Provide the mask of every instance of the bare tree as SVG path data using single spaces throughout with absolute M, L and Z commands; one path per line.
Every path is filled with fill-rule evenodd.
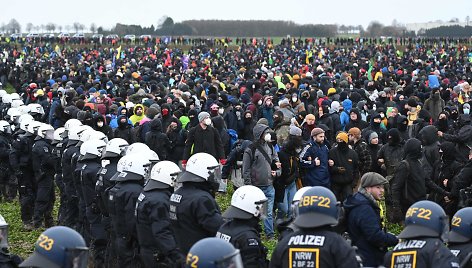
M 73 27 L 76 33 L 79 31 L 80 27 L 80 23 L 76 22 L 74 22 L 73 25 Z
M 62 32 L 63 28 L 63 26 L 62 25 L 58 25 L 58 27 L 57 27 L 59 32 Z
M 79 29 L 82 33 L 84 31 L 85 27 L 85 25 L 83 24 L 79 24 Z
M 97 29 L 97 27 L 95 23 L 91 23 L 90 27 L 90 31 L 93 33 L 96 33 Z
M 465 21 L 466 19 L 466 26 L 469 26 L 470 18 L 469 16 L 466 16 Z
M 49 32 L 53 32 L 55 31 L 56 25 L 53 23 L 48 23 L 46 26 L 46 30 Z
M 15 19 L 11 19 L 7 25 L 6 24 L 6 28 L 7 32 L 12 33 L 20 33 L 21 31 L 21 26 L 19 22 Z
M 66 25 L 65 28 L 66 31 L 69 32 L 70 32 L 70 31 L 72 28 L 72 26 L 70 25 Z
M 34 27 L 34 26 L 30 21 L 28 24 L 27 22 L 26 28 L 25 28 L 28 33 L 32 31 Z

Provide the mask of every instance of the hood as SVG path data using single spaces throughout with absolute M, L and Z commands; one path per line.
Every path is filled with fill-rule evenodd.
M 225 122 L 222 116 L 216 116 L 211 119 L 214 127 L 219 131 L 223 130 L 225 127 Z
M 415 138 L 411 138 L 405 143 L 404 148 L 404 158 L 415 159 L 419 159 L 422 157 L 421 142 L 421 141 Z
M 127 108 L 123 106 L 120 106 L 117 110 L 117 114 L 120 115 L 122 110 L 125 109 L 127 112 Z
M 162 123 L 160 119 L 155 119 L 150 121 L 150 127 L 151 131 L 156 132 L 162 132 Z
M 359 122 L 363 119 L 362 118 L 360 111 L 356 108 L 352 108 L 349 112 L 349 113 L 353 113 L 357 114 L 357 120 L 353 121 L 355 122 Z
M 350 112 L 350 111 L 352 107 L 352 101 L 349 99 L 345 99 L 342 103 L 342 105 L 344 109 L 346 112 Z
M 127 126 L 129 123 L 127 117 L 123 115 L 121 115 L 117 117 L 117 122 L 118 126 L 122 126 L 123 128 L 123 126 Z M 125 124 L 123 125 L 122 125 L 120 121 L 121 121 L 122 118 L 126 118 L 127 120 Z
M 265 130 L 269 129 L 270 128 L 266 125 L 260 124 L 256 124 L 253 129 L 253 134 L 254 138 L 256 141 L 261 139 L 261 137 Z
M 424 146 L 429 145 L 430 145 L 438 141 L 437 131 L 438 133 L 438 131 L 436 127 L 432 125 L 429 125 L 420 130 L 419 135 L 420 138 Z
M 144 105 L 140 104 L 138 104 L 134 106 L 133 110 L 135 115 L 136 115 L 136 111 L 138 107 L 142 107 L 141 108 L 143 112 L 143 116 L 145 111 Z
M 387 135 L 387 139 L 390 145 L 395 145 L 400 143 L 401 141 L 401 136 L 399 130 L 395 128 L 391 128 L 393 129 L 388 130 Z
M 446 141 L 447 142 L 443 142 L 440 146 L 440 150 L 443 152 L 439 154 L 443 155 L 442 156 L 442 159 L 446 161 L 449 160 L 455 160 L 457 155 L 457 151 L 454 143 Z
M 343 207 L 348 211 L 353 209 L 358 206 L 363 205 L 369 205 L 370 202 L 364 195 L 360 194 L 354 194 L 356 195 L 351 195 L 347 197 L 343 204 Z
M 171 105 L 166 103 L 166 104 L 161 105 L 161 113 L 163 117 L 167 117 L 172 116 L 172 114 L 173 110 Z M 167 109 L 168 113 L 164 115 L 163 109 Z

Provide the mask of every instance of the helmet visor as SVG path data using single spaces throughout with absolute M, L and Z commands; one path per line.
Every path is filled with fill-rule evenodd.
M 4 226 L 0 226 L 0 249 L 4 248 L 8 248 L 8 225 L 2 225 Z
M 208 167 L 208 174 L 209 172 L 208 182 L 210 182 L 215 190 L 222 190 L 222 188 L 227 188 L 223 185 L 219 185 L 222 183 L 221 177 L 222 178 L 221 168 L 219 164 L 218 166 L 210 167 Z
M 256 207 L 258 211 L 258 214 L 261 219 L 266 219 L 268 214 L 268 204 L 267 199 L 265 199 L 255 203 Z
M 88 248 L 84 247 L 85 248 L 80 248 L 66 249 L 66 251 L 65 268 L 87 268 L 88 264 L 89 252 Z
M 220 268 L 244 268 L 243 263 L 240 255 L 239 250 L 236 250 L 234 254 L 231 255 L 226 257 L 221 260 L 215 262 L 215 267 Z

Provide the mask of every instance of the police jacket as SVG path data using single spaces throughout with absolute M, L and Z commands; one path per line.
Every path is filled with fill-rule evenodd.
M 383 263 L 383 259 L 388 247 L 396 245 L 398 240 L 394 235 L 385 232 L 382 225 L 379 206 L 372 200 L 366 197 L 363 193 L 357 192 L 357 193 L 347 198 L 344 204 L 347 217 L 347 228 L 353 244 L 358 247 L 358 252 L 363 261 L 363 265 L 367 267 L 377 267 Z
M 9 161 L 10 145 L 12 142 L 10 138 L 4 135 L 0 135 L 0 164 L 1 166 L 8 165 Z
M 95 191 L 96 183 L 99 171 L 101 167 L 101 163 L 98 163 L 98 159 L 89 159 L 80 161 L 82 163 L 81 178 L 82 191 L 84 196 L 85 205 L 88 207 L 92 206 L 96 196 Z
M 120 158 L 116 157 L 117 158 L 111 158 L 102 160 L 102 168 L 98 172 L 98 176 L 96 185 L 95 189 L 99 203 L 99 206 L 103 216 L 108 217 L 109 215 L 108 203 L 109 191 L 116 183 L 110 180 L 117 171 L 117 164 Z
M 214 198 L 210 193 L 209 187 L 206 183 L 188 182 L 184 182 L 182 187 L 175 191 L 170 198 L 170 203 L 169 216 L 171 220 L 171 226 L 176 238 L 177 245 L 185 255 L 194 243 L 206 237 L 214 237 L 223 222 L 220 209 Z
M 21 134 L 15 138 L 12 142 L 12 149 L 10 153 L 10 164 L 13 169 L 24 168 L 31 168 L 31 151 L 33 143 L 33 139 L 25 134 Z
M 55 173 L 61 175 L 62 177 L 62 171 L 61 160 L 64 147 L 63 148 L 63 143 L 59 143 L 52 147 L 52 154 L 51 156 L 53 160 L 54 164 L 54 169 Z
M 430 268 L 436 268 L 459 267 L 458 260 L 444 244 L 439 238 L 418 237 L 420 238 L 404 240 L 396 245 L 393 250 L 387 253 L 384 259 L 384 266 L 396 268 L 403 267 Z
M 281 240 L 277 245 L 272 255 L 270 266 L 274 268 L 290 267 L 294 268 L 303 267 L 317 267 L 324 268 L 328 267 L 337 268 L 348 268 L 359 267 L 355 252 L 340 235 L 332 231 L 327 227 L 320 228 L 306 229 L 305 228 L 295 232 Z
M 108 204 L 109 212 L 115 232 L 116 232 L 117 236 L 121 236 L 128 240 L 136 239 L 136 223 L 135 212 L 136 202 L 143 188 L 141 181 L 122 181 L 124 182 L 119 182 L 109 191 Z
M 260 237 L 260 232 L 259 219 L 252 217 L 254 218 L 248 220 L 238 219 L 234 219 L 223 224 L 215 236 L 232 244 L 236 248 L 240 250 L 241 257 L 245 268 L 252 268 L 267 267 L 268 262 L 267 259 L 267 249 L 262 243 Z
M 50 144 L 50 142 L 44 139 L 40 139 L 33 144 L 32 151 L 32 164 L 36 180 L 39 181 L 47 176 L 53 177 L 54 173 L 54 163 L 52 155 L 52 147 Z
M 62 174 L 65 181 L 72 181 L 73 171 L 71 163 L 72 156 L 76 153 L 79 152 L 80 148 L 75 146 L 67 146 L 63 153 L 62 159 L 61 160 L 62 170 Z
M 462 264 L 462 263 L 468 255 L 472 253 L 472 242 L 470 241 L 466 243 L 449 243 L 448 246 L 453 255 L 459 259 L 459 263 Z M 465 268 L 472 268 L 472 260 L 469 260 L 467 264 L 463 267 Z
M 170 189 L 153 189 L 155 190 L 141 192 L 138 198 L 136 208 L 136 225 L 138 238 L 140 247 L 143 247 L 155 252 L 166 255 L 177 248 L 174 235 L 171 229 L 171 223 L 169 217 L 169 199 L 171 195 Z

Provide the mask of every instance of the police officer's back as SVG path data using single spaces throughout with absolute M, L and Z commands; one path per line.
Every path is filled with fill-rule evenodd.
M 137 258 L 138 244 L 136 229 L 136 223 L 135 212 L 136 202 L 142 190 L 144 177 L 151 163 L 146 157 L 134 154 L 127 154 L 121 158 L 118 164 L 118 170 L 123 170 L 111 179 L 116 181 L 115 186 L 109 190 L 108 205 L 109 213 L 116 236 L 115 245 L 116 253 L 118 257 L 118 263 L 120 267 L 131 267 L 137 263 L 134 262 L 140 260 Z
M 0 268 L 11 268 L 18 267 L 18 265 L 22 262 L 21 258 L 16 255 L 10 253 L 8 247 L 9 247 L 8 242 L 8 225 L 3 217 L 0 214 Z
M 472 207 L 468 207 L 460 210 L 453 216 L 451 223 L 451 230 L 448 237 L 448 247 L 451 251 L 460 261 L 461 267 L 468 268 L 472 268 Z
M 417 201 L 407 210 L 405 218 L 405 229 L 399 234 L 398 238 L 403 239 L 393 249 L 386 254 L 384 261 L 385 266 L 394 268 L 405 267 L 415 267 L 419 268 L 434 267 L 459 267 L 457 259 L 447 248 L 441 238 L 448 230 L 448 219 L 443 209 L 436 203 L 429 201 Z
M 176 180 L 184 185 L 178 189 L 171 195 L 170 202 L 170 217 L 173 231 L 176 237 L 177 244 L 185 255 L 192 245 L 199 240 L 208 237 L 214 236 L 223 222 L 219 207 L 211 193 L 218 189 L 218 185 L 216 177 L 218 177 L 219 165 L 216 159 L 212 156 L 206 153 L 198 153 L 191 156 L 187 163 L 186 171 Z
M 181 265 L 184 260 L 184 255 L 179 251 L 170 226 L 169 211 L 169 199 L 173 191 L 174 183 L 181 170 L 175 163 L 168 161 L 162 161 L 153 166 L 151 171 L 150 178 L 145 185 L 142 192 L 138 198 L 136 206 L 136 220 L 137 232 L 140 249 L 140 256 L 145 267 L 157 267 L 161 265 L 172 263 Z
M 215 236 L 229 242 L 236 248 L 240 250 L 241 256 L 243 261 L 244 267 L 248 268 L 253 267 L 267 267 L 268 263 L 267 258 L 267 248 L 262 244 L 260 236 L 261 228 L 259 224 L 261 218 L 267 214 L 267 199 L 263 191 L 257 187 L 249 185 L 245 185 L 237 189 L 233 194 L 230 207 L 224 212 L 223 217 L 231 220 L 222 225 Z
M 338 212 L 337 201 L 334 195 L 329 189 L 319 186 L 315 186 L 305 192 L 302 197 L 298 206 L 299 210 L 298 215 L 293 223 L 300 229 L 287 236 L 278 243 L 272 255 L 270 267 L 352 267 L 357 267 L 359 266 L 354 249 L 350 247 L 346 241 L 338 234 L 331 230 L 331 226 L 338 224 Z

